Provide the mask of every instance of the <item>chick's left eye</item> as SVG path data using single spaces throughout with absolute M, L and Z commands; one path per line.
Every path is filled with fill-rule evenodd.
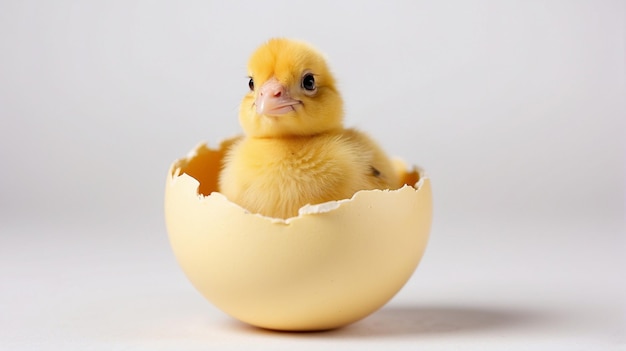
M 253 78 L 250 78 L 248 84 L 249 87 L 252 92 L 254 89 L 254 83 Z
M 306 74 L 302 79 L 302 88 L 303 88 L 308 91 L 314 91 L 316 88 L 315 79 L 313 75 L 314 74 Z

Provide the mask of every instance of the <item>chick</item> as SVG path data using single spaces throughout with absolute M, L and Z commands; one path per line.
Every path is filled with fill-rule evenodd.
M 281 38 L 269 40 L 255 51 L 248 62 L 249 80 L 249 91 L 240 105 L 239 120 L 245 135 L 233 145 L 226 155 L 219 181 L 219 191 L 232 201 L 252 212 L 276 218 L 286 218 L 297 216 L 299 208 L 305 205 L 350 198 L 356 191 L 368 189 L 392 189 L 400 186 L 398 177 L 389 159 L 377 144 L 361 132 L 343 127 L 343 102 L 333 77 L 322 55 L 306 43 Z

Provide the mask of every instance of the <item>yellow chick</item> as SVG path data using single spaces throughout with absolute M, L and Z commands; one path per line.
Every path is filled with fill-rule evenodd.
M 245 135 L 230 148 L 225 157 L 219 180 L 219 191 L 232 201 L 252 212 L 276 218 L 288 218 L 298 215 L 298 210 L 304 205 L 351 198 L 356 191 L 368 189 L 391 189 L 399 187 L 399 178 L 387 156 L 375 142 L 361 132 L 343 127 L 343 102 L 327 63 L 320 53 L 305 43 L 282 38 L 270 40 L 258 48 L 251 57 L 248 64 L 250 90 L 240 105 L 239 120 Z

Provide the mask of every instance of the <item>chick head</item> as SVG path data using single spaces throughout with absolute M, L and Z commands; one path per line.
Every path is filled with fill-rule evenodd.
M 239 119 L 246 135 L 253 137 L 281 137 L 313 135 L 342 128 L 343 110 L 343 101 L 336 87 L 336 83 L 322 54 L 307 44 L 302 42 L 280 38 L 270 40 L 258 48 L 252 55 L 248 62 L 249 80 L 249 91 L 245 96 L 240 106 Z

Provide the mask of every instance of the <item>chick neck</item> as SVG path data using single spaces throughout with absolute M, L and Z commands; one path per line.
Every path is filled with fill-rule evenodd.
M 269 135 L 256 136 L 252 135 L 245 135 L 249 139 L 265 140 L 288 141 L 303 140 L 310 139 L 314 139 L 323 136 L 335 134 L 339 134 L 343 129 L 342 125 L 341 127 L 330 128 L 326 130 L 314 133 L 308 134 L 291 134 Z

